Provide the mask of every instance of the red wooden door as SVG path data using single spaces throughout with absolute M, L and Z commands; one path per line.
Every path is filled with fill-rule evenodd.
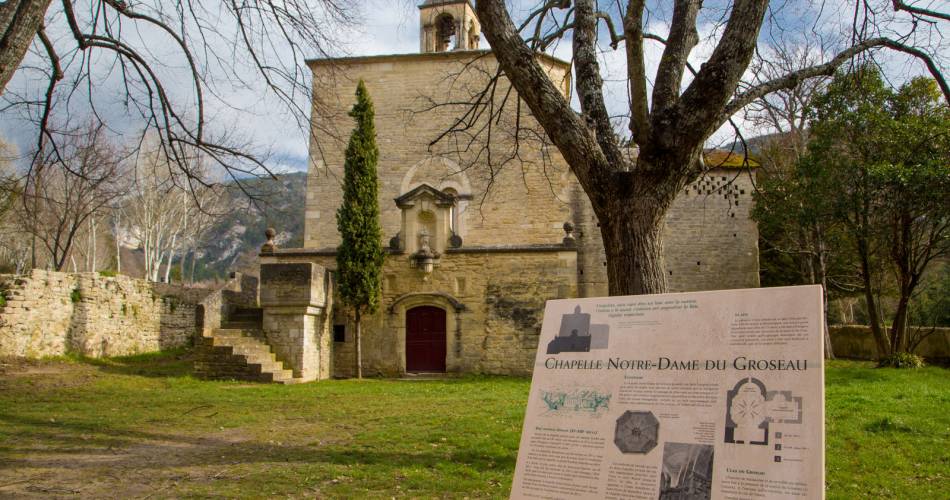
M 408 310 L 406 314 L 406 371 L 411 372 L 444 372 L 446 368 L 446 311 L 440 308 L 431 306 L 420 306 Z

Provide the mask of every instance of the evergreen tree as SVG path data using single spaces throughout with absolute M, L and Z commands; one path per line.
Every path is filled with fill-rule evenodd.
M 764 182 L 754 217 L 771 233 L 782 231 L 791 239 L 802 235 L 822 244 L 811 257 L 826 287 L 840 282 L 842 291 L 859 289 L 864 298 L 867 317 L 881 359 L 901 361 L 921 339 L 910 323 L 915 298 L 928 270 L 950 255 L 950 142 L 950 111 L 942 101 L 936 82 L 919 76 L 897 89 L 891 88 L 875 66 L 863 66 L 838 73 L 825 91 L 814 100 L 807 153 L 797 163 L 788 178 Z
M 379 218 L 377 168 L 378 152 L 374 122 L 374 108 L 364 83 L 361 79 L 356 92 L 357 101 L 349 114 L 356 122 L 345 153 L 343 202 L 337 213 L 337 226 L 343 240 L 337 250 L 337 288 L 340 300 L 346 306 L 352 308 L 355 319 L 356 373 L 358 378 L 362 378 L 361 347 L 361 318 L 363 314 L 375 312 L 379 303 L 381 283 L 381 272 L 384 259 Z

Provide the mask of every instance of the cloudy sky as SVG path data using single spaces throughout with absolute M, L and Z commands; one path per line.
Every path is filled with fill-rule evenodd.
M 211 61 L 207 65 L 208 74 L 229 73 L 228 84 L 214 85 L 207 93 L 207 116 L 210 127 L 223 126 L 234 137 L 271 152 L 269 164 L 277 170 L 301 170 L 306 168 L 307 147 L 306 134 L 278 99 L 263 92 L 262 83 L 251 67 Z M 353 0 L 360 10 L 357 25 L 339 34 L 346 44 L 334 50 L 341 55 L 364 55 L 418 52 L 419 22 L 416 2 L 405 0 Z M 824 43 L 839 37 L 849 29 L 851 3 L 844 0 L 788 0 L 773 3 L 770 18 L 776 21 L 763 29 L 760 46 L 764 49 L 776 39 L 802 35 L 821 38 Z M 91 60 L 97 76 L 85 89 L 92 89 L 96 111 L 106 119 L 117 134 L 140 129 L 142 119 L 130 114 L 128 102 L 124 101 L 121 82 L 109 58 Z M 180 55 L 162 33 L 137 28 L 133 35 L 125 35 L 158 60 L 165 62 L 164 76 L 171 94 L 185 104 L 193 102 L 191 83 L 180 75 L 187 73 Z M 612 112 L 621 115 L 626 103 L 625 58 L 622 46 L 619 50 L 603 50 L 602 65 L 606 88 L 605 93 Z M 21 107 L 0 113 L 0 133 L 26 153 L 36 141 L 35 129 L 25 117 L 36 117 L 36 107 L 28 111 Z M 35 99 L 46 89 L 41 75 L 49 66 L 38 52 L 27 57 L 27 67 L 17 74 L 4 97 L 9 100 L 11 95 Z M 691 62 L 698 66 L 712 52 L 724 10 L 715 0 L 706 1 L 698 27 L 702 41 L 691 54 Z M 889 57 L 882 60 L 889 76 L 898 84 L 911 75 L 923 73 L 923 66 L 904 57 Z M 60 13 L 52 11 L 48 17 L 49 33 L 63 54 L 69 54 L 71 38 Z M 647 22 L 649 31 L 664 35 L 669 30 L 664 22 L 669 16 L 667 2 L 657 1 L 653 7 L 653 17 Z M 57 111 L 71 109 L 74 117 L 90 111 L 87 99 L 61 95 L 57 100 Z M 230 52 L 227 28 L 221 28 L 221 38 L 213 38 L 210 44 L 224 55 Z M 647 44 L 647 65 L 655 70 L 662 48 L 656 44 Z M 516 0 L 511 3 L 514 17 L 522 17 L 535 0 Z M 570 60 L 570 42 L 554 48 L 554 55 Z M 722 130 L 712 141 L 726 141 L 730 133 Z M 292 58 L 287 52 L 273 54 L 284 61 Z M 65 58 L 76 68 L 82 63 L 75 58 Z M 746 133 L 755 133 L 746 124 L 740 123 Z M 213 20 L 216 14 L 212 8 L 206 17 Z M 900 22 L 892 30 L 901 30 Z M 776 31 L 779 25 L 788 31 Z M 78 90 L 81 98 L 86 90 Z

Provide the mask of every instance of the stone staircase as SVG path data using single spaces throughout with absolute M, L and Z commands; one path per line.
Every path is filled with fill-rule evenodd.
M 220 328 L 213 331 L 210 337 L 202 337 L 197 348 L 198 355 L 195 364 L 195 374 L 200 378 L 218 380 L 239 380 L 259 382 L 289 384 L 299 382 L 293 376 L 293 372 L 285 367 L 277 358 L 266 341 L 262 328 L 262 309 L 247 309 L 239 308 L 233 312 Z

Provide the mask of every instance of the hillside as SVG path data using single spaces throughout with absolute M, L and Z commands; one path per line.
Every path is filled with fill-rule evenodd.
M 262 198 L 255 204 L 233 184 L 229 191 L 228 212 L 220 217 L 217 222 L 209 231 L 203 248 L 199 249 L 195 277 L 199 280 L 225 276 L 232 271 L 241 271 L 257 274 L 256 256 L 265 239 L 264 233 L 267 227 L 274 227 L 278 233 L 276 241 L 279 246 L 300 247 L 303 242 L 306 181 L 306 173 L 278 174 L 276 182 L 272 179 L 257 179 L 245 182 L 247 189 Z

